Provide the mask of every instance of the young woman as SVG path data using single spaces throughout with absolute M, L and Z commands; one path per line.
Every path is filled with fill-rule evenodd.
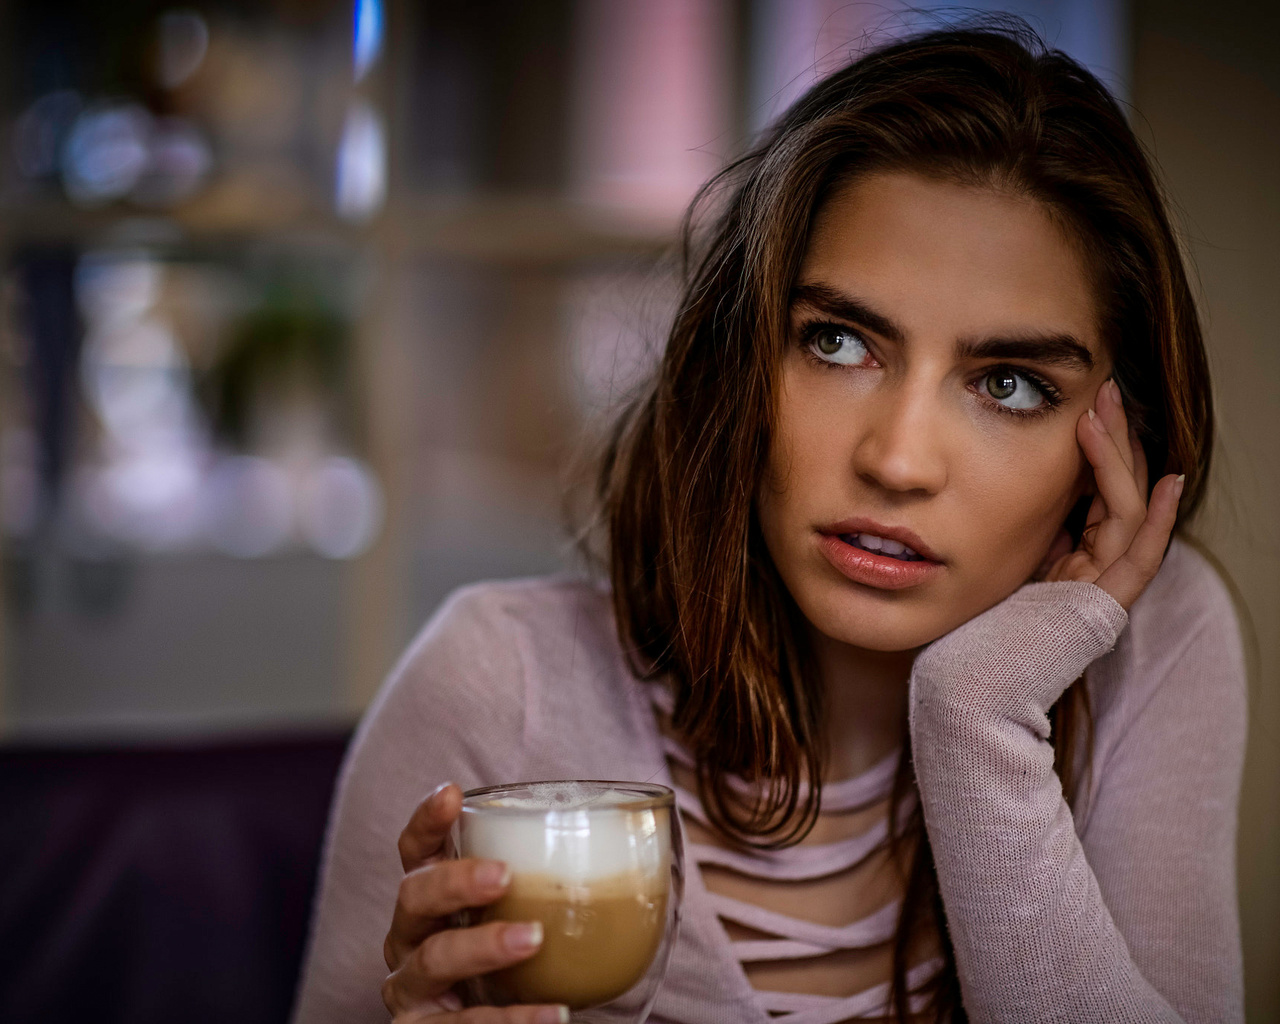
M 445 928 L 448 913 L 494 900 L 505 882 L 501 863 L 441 860 L 441 838 L 458 812 L 461 787 L 543 778 L 656 779 L 678 788 L 692 860 L 681 933 L 653 1021 L 822 1024 L 853 1019 L 1015 1021 L 1241 1021 L 1243 994 L 1233 855 L 1247 703 L 1240 641 L 1227 590 L 1180 532 L 1204 494 L 1212 434 L 1209 384 L 1198 319 L 1156 181 L 1118 106 L 1087 71 L 1017 31 L 931 33 L 875 51 L 811 88 L 754 149 L 702 192 L 717 211 L 706 231 L 689 230 L 689 282 L 653 385 L 621 418 L 598 477 L 609 584 L 563 579 L 475 585 L 450 599 L 400 663 L 359 729 L 339 785 L 297 1021 L 524 1022 L 563 1020 L 559 1007 L 462 1008 L 457 982 L 532 955 L 538 929 L 518 924 Z

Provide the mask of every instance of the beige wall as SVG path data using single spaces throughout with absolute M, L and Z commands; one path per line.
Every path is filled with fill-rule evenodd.
M 1280 367 L 1280 38 L 1274 4 L 1184 3 L 1179 0 L 1151 0 L 1137 5 L 1135 24 L 1136 61 L 1133 95 L 1138 130 L 1151 145 L 1180 216 L 1189 254 L 1197 272 L 1214 378 L 1220 434 L 1213 500 L 1199 532 L 1236 582 L 1253 623 L 1251 726 L 1243 789 L 1239 838 L 1239 876 L 1249 1022 L 1280 1021 L 1280 629 Z

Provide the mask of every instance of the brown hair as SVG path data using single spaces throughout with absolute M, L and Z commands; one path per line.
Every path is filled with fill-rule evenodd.
M 757 522 L 755 499 L 769 451 L 778 369 L 787 342 L 790 293 L 815 212 L 834 188 L 871 171 L 908 170 L 1016 192 L 1041 201 L 1067 225 L 1085 253 L 1096 285 L 1101 334 L 1111 350 L 1117 381 L 1147 456 L 1152 482 L 1167 472 L 1187 474 L 1180 517 L 1192 515 L 1203 497 L 1212 441 L 1212 420 L 1206 360 L 1196 311 L 1157 180 L 1121 109 L 1098 80 L 1064 53 L 1048 49 L 1021 21 L 1001 22 L 929 32 L 873 50 L 815 85 L 744 155 L 702 188 L 686 216 L 683 235 L 685 288 L 656 377 L 617 421 L 596 478 L 617 622 L 637 674 L 668 678 L 675 694 L 673 726 L 696 759 L 699 794 L 711 821 L 729 841 L 768 849 L 798 842 L 817 820 L 825 755 L 820 687 L 813 686 L 801 617 L 767 554 Z M 907 1020 L 906 952 L 918 928 L 936 928 L 947 966 L 928 986 L 933 1014 L 963 1019 L 959 987 L 919 802 L 891 851 L 911 850 L 901 915 L 894 942 L 892 999 L 899 1022 Z M 1078 801 L 1077 747 L 1091 748 L 1091 715 L 1083 679 L 1075 681 L 1050 712 L 1056 769 L 1073 801 Z M 907 736 L 889 807 L 914 785 Z M 745 806 L 730 784 L 732 774 L 759 783 L 756 802 Z M 1080 504 L 1066 523 L 1078 538 L 1086 503 Z

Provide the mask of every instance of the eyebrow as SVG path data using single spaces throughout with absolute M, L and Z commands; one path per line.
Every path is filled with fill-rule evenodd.
M 958 340 L 956 349 L 961 357 L 992 359 L 1019 359 L 1088 371 L 1094 367 L 1094 358 L 1088 347 L 1070 333 L 1046 333 L 1034 331 L 995 335 L 981 338 L 965 337 Z M 905 343 L 906 332 L 890 318 L 876 311 L 865 303 L 826 285 L 810 284 L 797 286 L 792 290 L 791 304 L 803 304 L 828 315 L 860 325 L 897 344 Z

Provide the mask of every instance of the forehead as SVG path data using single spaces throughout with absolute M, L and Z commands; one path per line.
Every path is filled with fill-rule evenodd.
M 1077 244 L 1041 202 L 1011 193 L 902 172 L 871 174 L 836 191 L 817 212 L 797 284 L 824 284 L 859 298 L 901 323 L 910 335 L 968 335 L 1028 329 L 1075 334 L 1095 353 L 1099 347 L 1095 319 L 1095 299 L 1085 260 Z

